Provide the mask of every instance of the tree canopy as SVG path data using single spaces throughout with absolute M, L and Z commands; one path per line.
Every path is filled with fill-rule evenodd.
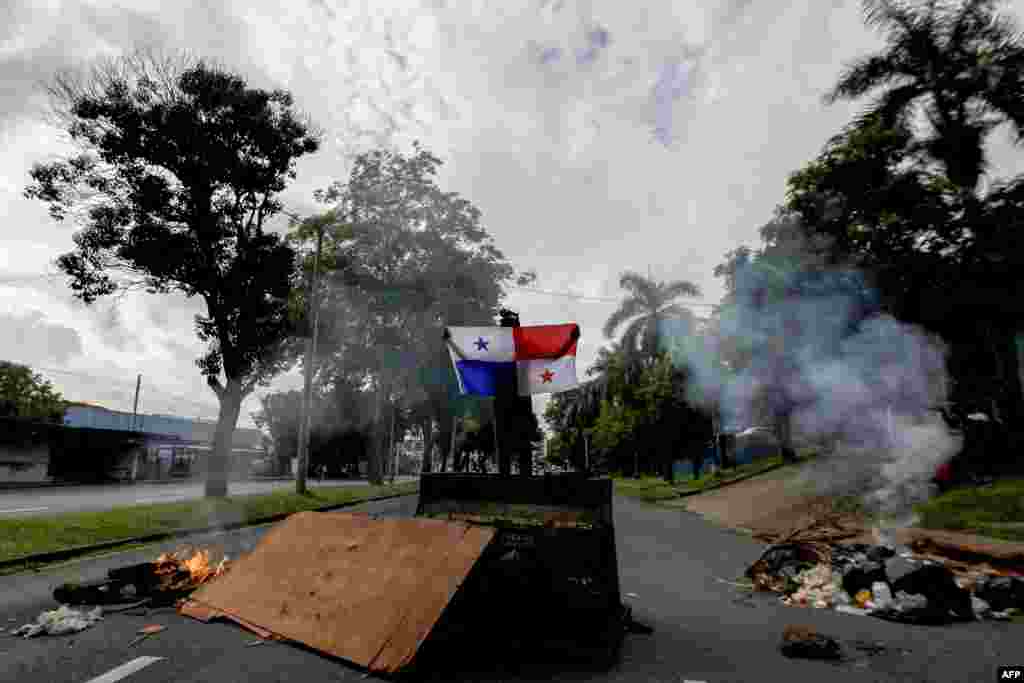
M 150 293 L 178 292 L 203 298 L 207 314 L 196 316 L 196 332 L 209 349 L 196 363 L 220 402 L 220 412 L 207 483 L 207 495 L 226 496 L 227 453 L 242 399 L 293 361 L 289 336 L 293 326 L 290 303 L 296 274 L 294 250 L 276 234 L 265 230 L 268 220 L 283 209 L 277 196 L 295 175 L 294 160 L 319 148 L 316 134 L 292 110 L 293 100 L 286 91 L 249 88 L 242 77 L 204 60 L 161 58 L 147 52 L 101 62 L 85 75 L 62 73 L 51 87 L 60 121 L 82 153 L 59 161 L 34 165 L 26 195 L 48 204 L 55 219 L 63 220 L 72 214 L 81 228 L 74 236 L 75 250 L 57 259 L 76 296 L 87 304 L 116 292 L 141 287 Z
M 60 393 L 53 389 L 52 384 L 38 373 L 33 372 L 29 366 L 4 361 L 0 361 L 0 417 L 13 417 L 62 424 L 67 405 Z
M 320 357 L 316 361 L 318 382 L 329 385 L 335 377 L 357 377 L 358 391 L 373 392 L 376 404 L 373 420 L 377 450 L 371 461 L 371 478 L 380 477 L 381 447 L 386 442 L 389 413 L 416 422 L 429 439 L 435 431 L 446 456 L 454 418 L 474 411 L 475 398 L 458 396 L 458 384 L 441 334 L 445 325 L 491 325 L 510 282 L 529 283 L 534 275 L 515 271 L 483 226 L 481 212 L 468 200 L 437 185 L 437 177 L 442 161 L 417 143 L 408 154 L 393 150 L 376 150 L 356 156 L 348 179 L 334 183 L 316 195 L 329 209 L 294 225 L 289 239 L 297 244 L 309 244 L 320 228 L 324 234 L 322 287 L 318 294 L 321 308 Z

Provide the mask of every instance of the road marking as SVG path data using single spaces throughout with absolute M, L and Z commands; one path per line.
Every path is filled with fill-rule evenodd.
M 164 658 L 160 657 L 142 656 L 128 662 L 98 677 L 92 679 L 86 683 L 114 683 Z
M 48 510 L 48 507 L 34 507 L 32 508 L 28 508 L 8 509 L 0 510 L 0 514 L 5 513 L 31 512 Z

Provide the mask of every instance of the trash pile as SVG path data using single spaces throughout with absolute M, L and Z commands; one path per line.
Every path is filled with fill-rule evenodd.
M 74 609 L 63 605 L 57 609 L 45 612 L 39 615 L 34 623 L 24 625 L 11 631 L 11 635 L 20 636 L 30 638 L 45 634 L 50 635 L 64 635 L 83 631 L 102 619 L 102 608 L 98 607 L 88 612 Z
M 922 551 L 927 544 L 912 543 L 913 548 L 881 545 L 841 544 L 827 533 L 816 536 L 814 531 L 825 525 L 817 522 L 771 546 L 745 573 L 757 590 L 781 593 L 785 605 L 834 610 L 849 614 L 866 615 L 903 623 L 936 625 L 981 619 L 1008 620 L 1024 610 L 1024 568 L 995 567 L 991 562 L 963 562 Z

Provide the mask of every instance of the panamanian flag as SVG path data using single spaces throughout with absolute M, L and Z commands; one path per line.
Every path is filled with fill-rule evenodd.
M 460 391 L 464 394 L 487 396 L 496 396 L 500 387 L 517 380 L 519 394 L 523 396 L 564 391 L 577 386 L 575 360 L 577 348 L 578 328 L 576 324 L 507 327 L 449 327 L 448 347 L 459 381 Z

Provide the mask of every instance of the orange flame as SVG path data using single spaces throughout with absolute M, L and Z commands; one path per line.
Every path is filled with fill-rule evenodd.
M 225 573 L 228 567 L 228 560 L 226 556 L 216 565 L 211 563 L 210 551 L 202 549 L 192 551 L 184 549 L 173 553 L 163 553 L 155 559 L 157 574 L 173 574 L 177 572 L 188 572 L 189 576 L 187 583 L 198 586 Z

